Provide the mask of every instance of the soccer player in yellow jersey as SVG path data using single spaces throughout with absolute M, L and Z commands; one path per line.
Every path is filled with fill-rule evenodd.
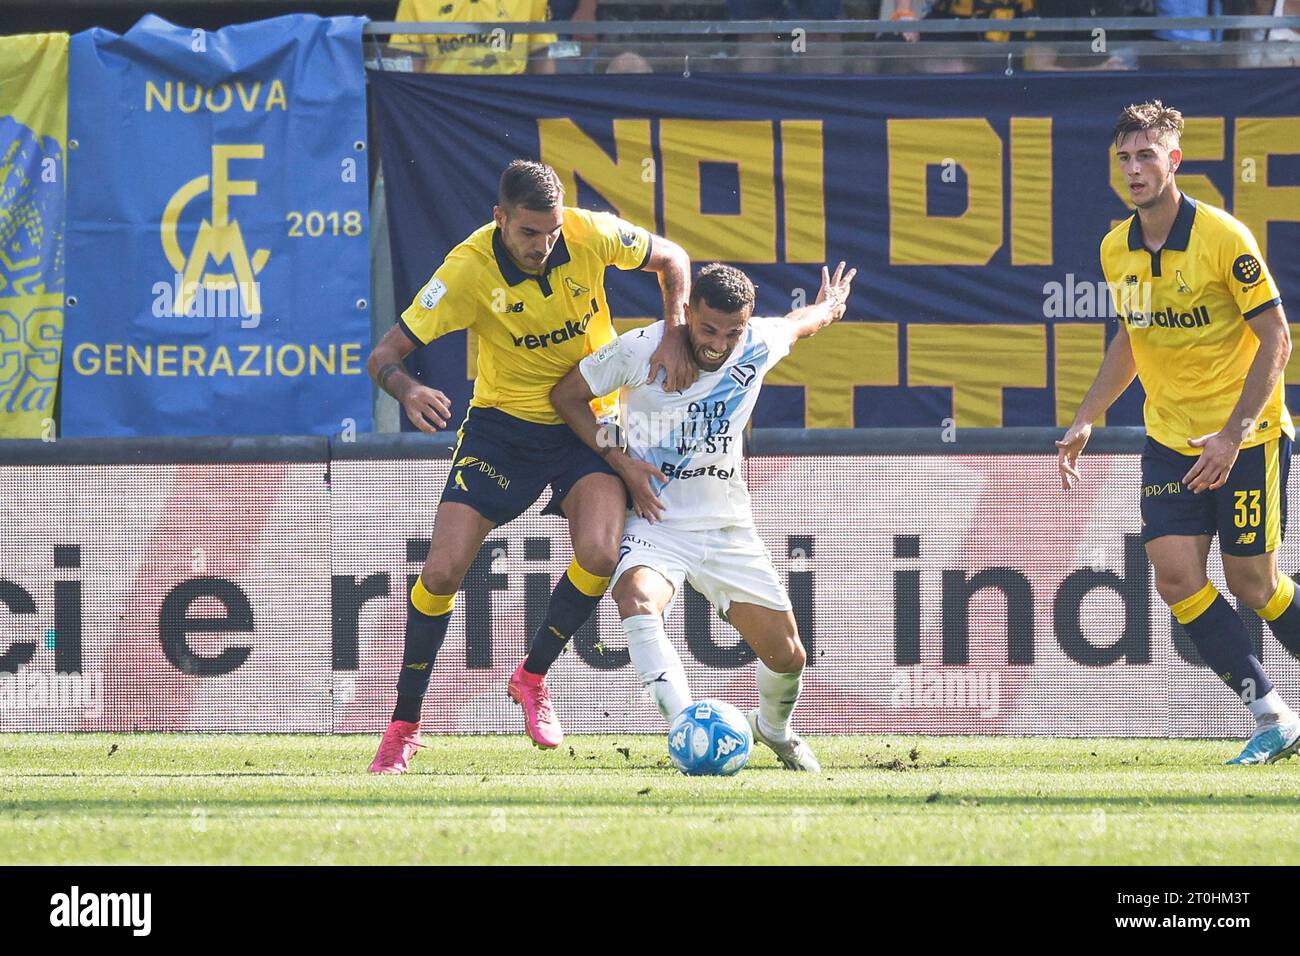
M 421 384 L 405 372 L 401 361 L 415 349 L 453 330 L 472 328 L 478 335 L 478 366 L 473 397 L 463 424 L 437 514 L 428 557 L 410 595 L 396 707 L 370 771 L 402 774 L 419 743 L 419 720 L 433 662 L 447 632 L 456 591 L 488 532 L 522 514 L 550 485 L 551 497 L 545 512 L 568 518 L 575 557 L 553 593 L 544 621 L 507 686 L 511 697 L 523 706 L 528 734 L 538 746 L 556 747 L 564 738 L 543 677 L 570 637 L 590 616 L 604 593 L 616 563 L 626 507 L 625 486 L 605 460 L 576 437 L 551 406 L 549 392 L 579 360 L 615 338 L 602 280 L 607 266 L 658 272 L 663 289 L 665 320 L 673 330 L 652 360 L 651 378 L 665 373 L 667 386 L 679 390 L 696 379 L 683 320 L 691 263 L 682 248 L 612 215 L 563 206 L 563 188 L 553 169 L 541 163 L 516 160 L 502 173 L 494 219 L 456 246 L 373 352 L 367 366 L 377 383 L 400 402 L 413 425 L 430 434 L 451 422 L 450 402 L 442 392 Z M 614 411 L 616 395 L 592 403 L 598 414 Z
M 1157 100 L 1124 109 L 1114 130 L 1114 148 L 1137 212 L 1102 239 L 1101 262 L 1120 315 L 1120 329 L 1108 348 L 1095 381 L 1058 446 L 1060 477 L 1067 491 L 1079 479 L 1077 460 L 1088 440 L 1092 422 L 1120 396 L 1137 374 L 1145 390 L 1146 445 L 1142 457 L 1142 537 L 1155 572 L 1157 590 L 1187 631 L 1204 660 L 1245 703 L 1257 720 L 1257 731 L 1231 764 L 1270 763 L 1293 754 L 1300 744 L 1300 721 L 1278 694 L 1258 660 L 1240 616 L 1206 577 L 1207 555 L 1217 532 L 1228 589 L 1265 620 L 1283 647 L 1300 657 L 1300 612 L 1292 579 L 1278 572 L 1276 555 L 1286 524 L 1286 486 L 1294 431 L 1284 400 L 1283 372 L 1292 347 L 1278 291 L 1249 229 L 1227 213 L 1181 194 L 1176 184 L 1183 116 Z
M 508 34 L 501 30 L 494 30 L 488 33 L 435 35 L 414 34 L 391 36 L 391 43 L 398 46 L 413 46 L 423 54 L 422 72 L 490 75 L 530 73 L 550 74 L 555 72 L 554 60 L 550 58 L 550 49 L 557 39 L 554 33 L 523 35 Z M 398 22 L 450 22 L 473 23 L 546 21 L 550 19 L 548 0 L 400 0 L 396 15 Z

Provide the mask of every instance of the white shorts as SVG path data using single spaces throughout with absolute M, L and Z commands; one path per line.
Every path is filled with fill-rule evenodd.
M 627 570 L 640 566 L 651 568 L 664 576 L 675 587 L 674 602 L 680 593 L 683 581 L 687 581 L 724 616 L 733 602 L 750 603 L 778 611 L 791 611 L 792 605 L 765 546 L 752 526 L 733 526 L 717 529 L 691 530 L 667 529 L 661 524 L 651 524 L 644 519 L 629 515 L 622 540 L 619 560 L 611 580 L 611 588 Z

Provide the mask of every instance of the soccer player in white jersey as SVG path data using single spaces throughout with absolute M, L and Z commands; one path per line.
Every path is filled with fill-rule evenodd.
M 665 391 L 662 375 L 648 384 L 649 360 L 665 330 L 662 322 L 628 332 L 582 360 L 551 392 L 552 403 L 563 420 L 621 476 L 631 493 L 634 514 L 627 518 L 612 590 L 622 618 L 632 662 L 668 722 L 693 701 L 680 659 L 665 634 L 664 616 L 686 580 L 732 624 L 758 656 L 759 707 L 748 715 L 755 738 L 769 746 L 788 769 L 818 773 L 820 766 L 810 747 L 791 730 L 790 718 L 799 696 L 805 656 L 788 596 L 754 527 L 749 496 L 741 472 L 741 435 L 752 413 L 765 374 L 801 340 L 842 317 L 855 273 L 841 262 L 832 277 L 825 267 L 816 303 L 777 318 L 750 318 L 755 302 L 754 285 L 740 269 L 715 263 L 703 267 L 694 280 L 686 312 L 690 351 L 701 372 L 695 384 L 681 392 Z M 589 401 L 622 388 L 625 452 L 595 418 Z

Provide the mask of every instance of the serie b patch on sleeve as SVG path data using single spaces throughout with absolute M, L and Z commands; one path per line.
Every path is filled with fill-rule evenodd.
M 419 303 L 424 309 L 431 310 L 435 308 L 438 303 L 448 290 L 446 286 L 439 278 L 433 278 L 421 292 L 418 299 Z

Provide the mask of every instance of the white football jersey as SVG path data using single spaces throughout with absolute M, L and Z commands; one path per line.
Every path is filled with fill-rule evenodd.
M 665 392 L 662 373 L 653 384 L 647 384 L 650 358 L 663 337 L 663 321 L 626 333 L 580 361 L 579 369 L 595 395 L 604 395 L 622 389 L 621 414 L 628 455 L 651 463 L 664 475 L 664 483 L 655 490 L 665 505 L 663 524 L 678 528 L 717 528 L 752 523 L 750 501 L 742 473 L 742 433 L 750 418 L 765 374 L 790 351 L 790 327 L 783 318 L 750 318 L 740 341 L 717 372 L 702 372 L 694 385 L 682 393 Z

